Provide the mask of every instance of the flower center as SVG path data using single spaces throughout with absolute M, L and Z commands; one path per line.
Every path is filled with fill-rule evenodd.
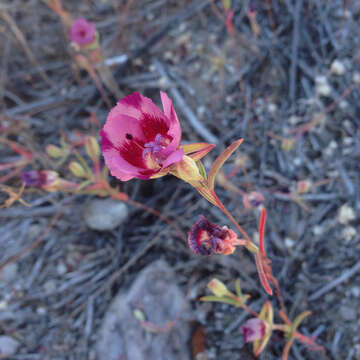
M 161 163 L 164 159 L 164 155 L 162 154 L 162 150 L 166 148 L 170 141 L 158 133 L 155 137 L 154 141 L 149 142 L 144 144 L 144 149 L 142 153 L 143 158 L 146 159 L 147 156 L 150 155 L 156 160 Z

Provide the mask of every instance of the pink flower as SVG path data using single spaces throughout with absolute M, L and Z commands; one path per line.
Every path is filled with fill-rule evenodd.
M 237 237 L 235 232 L 225 226 L 221 227 L 208 221 L 203 215 L 199 215 L 198 219 L 191 228 L 188 234 L 188 244 L 190 249 L 197 255 L 203 255 L 220 254 L 227 255 L 233 253 L 235 249 L 235 245 L 244 245 Z
M 90 44 L 95 41 L 96 35 L 96 30 L 94 24 L 93 24 L 82 18 L 79 18 L 74 21 L 72 25 L 70 35 L 71 33 L 71 41 L 76 43 L 81 46 L 85 46 Z
M 242 326 L 241 326 L 240 330 L 244 338 L 245 343 L 246 342 L 251 342 L 262 339 L 265 336 L 266 332 L 266 323 L 262 320 L 257 318 L 253 318 L 246 321 L 246 323 Z
M 36 171 L 32 170 L 33 171 L 22 172 L 21 176 L 22 182 L 24 185 L 37 188 L 47 189 L 52 187 L 56 185 L 59 179 L 57 173 L 53 171 L 48 171 L 44 170 L 40 171 Z
M 112 175 L 123 181 L 129 180 L 133 178 L 147 179 L 164 175 L 170 171 L 170 166 L 182 160 L 184 155 L 184 150 L 179 148 L 181 139 L 181 128 L 171 100 L 164 92 L 160 92 L 164 113 L 148 98 L 136 92 L 120 100 L 110 112 L 103 128 L 100 133 L 101 138 L 101 148 L 105 162 Z
M 250 209 L 260 207 L 258 206 L 262 205 L 265 200 L 264 196 L 261 193 L 254 191 L 244 195 L 242 201 L 243 199 L 243 204 L 246 209 Z

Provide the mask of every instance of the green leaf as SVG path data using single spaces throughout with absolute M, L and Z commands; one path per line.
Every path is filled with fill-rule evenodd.
M 199 299 L 202 301 L 217 302 L 229 304 L 234 306 L 239 307 L 240 306 L 239 302 L 233 299 L 223 297 L 211 296 L 204 296 Z
M 196 161 L 200 160 L 203 157 L 208 153 L 216 146 L 215 144 L 201 143 L 191 143 L 193 144 L 188 144 L 180 146 L 184 151 L 184 155 L 188 155 Z
M 207 178 L 207 176 L 206 171 L 201 161 L 199 160 L 197 161 L 196 162 L 197 166 L 198 164 L 199 171 L 201 175 L 204 179 L 205 181 Z
M 209 187 L 212 191 L 214 189 L 215 179 L 217 174 L 225 162 L 231 155 L 240 145 L 243 141 L 243 139 L 239 139 L 231 144 L 228 148 L 226 148 L 222 154 L 220 154 L 213 164 L 213 165 L 209 173 L 208 180 Z
M 223 6 L 226 11 L 228 11 L 231 7 L 231 0 L 222 0 Z

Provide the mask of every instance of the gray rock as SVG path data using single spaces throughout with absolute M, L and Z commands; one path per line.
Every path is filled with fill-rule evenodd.
M 0 358 L 14 355 L 18 349 L 20 345 L 20 343 L 12 337 L 3 335 L 5 336 L 0 336 Z
M 126 204 L 122 202 L 111 199 L 93 199 L 85 204 L 84 212 L 84 219 L 87 225 L 91 229 L 101 231 L 108 231 L 113 230 L 126 220 L 128 216 L 128 208 Z
M 3 268 L 2 272 L 0 274 L 0 278 L 3 277 L 3 280 L 6 282 L 11 282 L 15 280 L 16 280 L 17 275 L 18 271 L 18 265 L 16 262 L 12 262 Z
M 190 360 L 188 345 L 190 333 L 189 324 L 184 321 L 184 314 L 188 314 L 188 305 L 187 301 L 177 285 L 175 276 L 172 270 L 165 262 L 160 260 L 150 265 L 140 273 L 127 293 L 119 293 L 115 298 L 104 318 L 99 334 L 97 346 L 98 360 L 117 360 L 121 359 L 134 360 Z M 148 326 L 140 321 L 144 318 Z M 167 330 L 166 325 L 174 325 Z

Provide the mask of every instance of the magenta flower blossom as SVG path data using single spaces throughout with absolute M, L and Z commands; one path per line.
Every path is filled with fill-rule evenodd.
M 221 227 L 208 221 L 203 215 L 199 215 L 198 219 L 191 228 L 188 234 L 188 244 L 190 249 L 197 255 L 205 255 L 219 254 L 228 255 L 234 252 L 236 245 L 244 245 L 237 237 L 235 232 L 225 226 Z
M 71 41 L 76 43 L 81 46 L 85 46 L 90 44 L 93 43 L 96 37 L 96 30 L 94 24 L 93 24 L 82 18 L 78 18 L 73 22 L 70 33 L 71 37 Z
M 31 171 L 22 172 L 21 177 L 22 183 L 27 186 L 32 187 L 45 189 L 46 190 L 53 187 L 57 184 L 59 179 L 57 173 L 53 171 L 48 171 L 44 170 L 38 171 L 33 170 Z
M 246 342 L 251 342 L 262 339 L 265 336 L 266 332 L 266 323 L 262 320 L 258 318 L 252 318 L 245 322 L 246 323 L 242 326 L 241 326 L 240 330 L 244 338 L 245 343 Z
M 110 112 L 103 128 L 100 133 L 101 138 L 101 149 L 106 164 L 112 175 L 123 181 L 129 180 L 133 178 L 147 179 L 164 175 L 170 171 L 170 166 L 182 160 L 184 155 L 184 150 L 179 148 L 181 140 L 181 128 L 171 100 L 164 92 L 160 92 L 164 113 L 148 98 L 136 92 L 120 100 Z
M 257 208 L 262 205 L 265 200 L 264 196 L 260 193 L 255 191 L 253 191 L 249 193 L 244 195 L 242 201 L 243 199 L 243 204 L 246 209 L 250 209 Z

